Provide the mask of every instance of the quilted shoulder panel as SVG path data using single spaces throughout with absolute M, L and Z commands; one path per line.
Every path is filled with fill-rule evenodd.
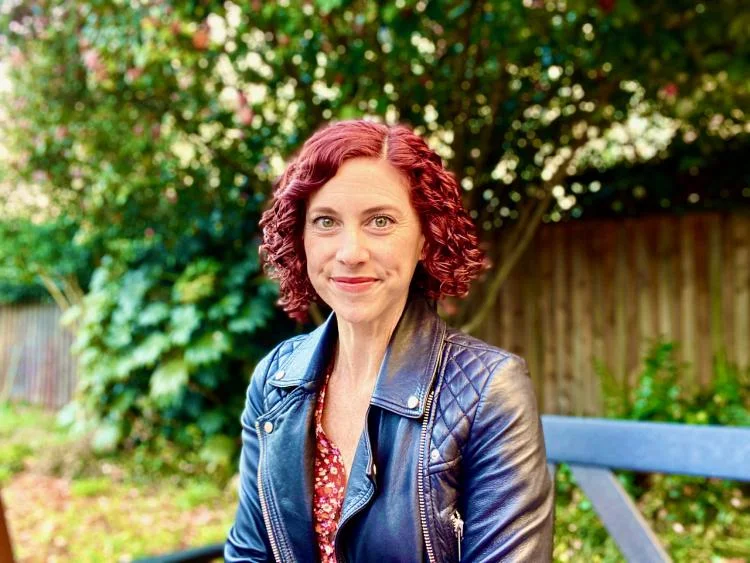
M 506 351 L 495 347 L 475 338 L 452 329 L 447 336 L 443 353 L 439 395 L 436 398 L 435 412 L 431 435 L 430 456 L 430 467 L 438 467 L 453 462 L 459 458 L 471 428 L 482 391 L 498 365 L 511 354 Z
M 270 377 L 278 371 L 283 368 L 289 358 L 294 351 L 309 335 L 305 334 L 290 338 L 282 342 L 278 345 L 275 353 L 270 362 L 264 384 L 263 394 L 264 398 L 264 405 L 266 412 L 270 411 L 288 392 L 283 388 L 275 387 L 269 384 Z

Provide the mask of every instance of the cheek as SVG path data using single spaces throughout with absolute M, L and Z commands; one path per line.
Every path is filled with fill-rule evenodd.
M 304 250 L 309 276 L 319 272 L 327 260 L 327 256 L 329 251 L 325 242 L 314 238 L 316 237 L 306 237 L 303 239 L 304 245 Z

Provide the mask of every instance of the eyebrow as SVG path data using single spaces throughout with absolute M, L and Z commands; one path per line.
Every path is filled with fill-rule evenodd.
M 383 205 L 367 208 L 360 214 L 364 216 L 380 213 L 400 214 L 397 208 L 389 205 Z M 312 208 L 308 211 L 308 215 L 319 214 L 338 215 L 338 212 L 333 208 L 325 206 L 317 206 Z

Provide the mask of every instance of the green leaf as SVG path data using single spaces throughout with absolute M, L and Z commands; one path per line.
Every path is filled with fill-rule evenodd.
M 142 326 L 152 326 L 157 324 L 169 317 L 170 309 L 166 303 L 162 302 L 156 302 L 150 304 L 142 311 L 138 317 L 138 324 Z
M 189 280 L 179 280 L 174 287 L 174 294 L 175 300 L 184 303 L 193 303 L 205 298 L 213 294 L 216 279 L 214 273 L 206 273 Z
M 343 2 L 342 0 L 316 0 L 315 2 L 322 14 L 327 14 L 331 12 L 336 9 L 341 7 Z
M 154 398 L 165 399 L 172 399 L 181 391 L 186 384 L 189 378 L 189 371 L 188 366 L 184 360 L 180 358 L 171 360 L 161 365 L 153 374 L 150 381 L 150 396 Z
M 267 322 L 273 315 L 273 310 L 266 299 L 259 298 L 255 298 L 243 307 L 238 317 L 232 320 L 229 324 L 229 330 L 232 332 L 242 332 L 251 333 L 265 326 Z
M 160 332 L 157 332 L 150 335 L 131 352 L 133 367 L 152 366 L 158 360 L 161 355 L 169 346 L 170 342 L 167 336 Z
M 212 467 L 227 467 L 232 464 L 233 458 L 237 448 L 235 440 L 225 435 L 215 435 L 210 437 L 200 451 L 200 458 L 206 462 Z
M 124 324 L 134 318 L 141 306 L 144 297 L 148 289 L 152 286 L 153 282 L 148 273 L 145 269 L 137 269 L 139 270 L 130 271 L 125 274 L 122 281 L 122 288 L 119 293 L 118 302 L 118 307 L 113 316 L 113 321 L 118 324 Z
M 227 420 L 227 414 L 223 411 L 217 409 L 201 414 L 198 420 L 198 426 L 205 435 L 214 435 L 220 430 Z
M 81 316 L 81 307 L 78 303 L 70 307 L 61 315 L 60 320 L 61 325 L 68 327 L 73 325 Z
M 227 335 L 220 331 L 213 331 L 215 332 L 205 334 L 187 348 L 185 352 L 185 359 L 188 364 L 196 366 L 203 365 L 219 361 L 224 353 L 230 349 L 230 344 Z
M 121 425 L 116 423 L 107 421 L 102 423 L 96 430 L 92 438 L 91 444 L 92 448 L 95 452 L 100 454 L 114 452 L 122 437 L 122 430 Z
M 233 292 L 226 295 L 216 304 L 209 309 L 208 318 L 212 320 L 217 320 L 232 316 L 236 314 L 243 300 L 243 295 L 239 292 Z
M 447 17 L 450 20 L 454 20 L 461 17 L 469 9 L 471 5 L 470 1 L 466 0 L 448 12 Z
M 170 321 L 171 329 L 169 333 L 170 340 L 177 345 L 184 346 L 189 340 L 193 332 L 200 323 L 200 313 L 194 304 L 174 308 L 171 313 L 171 317 Z

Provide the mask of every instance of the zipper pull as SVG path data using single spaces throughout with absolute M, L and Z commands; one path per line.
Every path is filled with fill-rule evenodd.
M 454 510 L 454 511 L 450 518 L 453 527 L 454 533 L 457 539 L 458 553 L 458 560 L 461 561 L 461 542 L 463 537 L 464 531 L 464 523 L 462 519 L 458 510 Z

